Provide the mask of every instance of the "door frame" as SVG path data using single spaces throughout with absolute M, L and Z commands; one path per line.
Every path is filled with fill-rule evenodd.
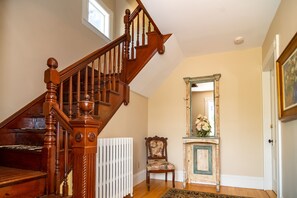
M 275 109 L 277 110 L 277 90 L 276 81 L 274 84 L 274 96 L 271 95 L 270 70 L 277 71 L 275 66 L 276 61 L 279 56 L 279 36 L 277 33 L 273 42 L 270 47 L 268 52 L 263 62 L 262 83 L 262 87 L 263 121 L 263 131 L 264 163 L 264 175 L 263 186 L 264 190 L 272 190 L 272 147 L 268 141 L 271 137 L 271 125 L 272 112 L 271 105 L 274 105 Z M 276 144 L 276 148 L 277 152 L 275 157 L 277 162 L 276 164 L 277 172 L 277 191 L 278 197 L 282 197 L 282 151 L 281 131 L 280 122 L 277 117 L 277 112 L 274 118 L 276 122 L 274 127 L 276 131 L 276 139 L 274 140 Z M 271 104 L 271 97 L 275 98 L 275 104 Z M 271 116 L 266 116 L 270 114 Z

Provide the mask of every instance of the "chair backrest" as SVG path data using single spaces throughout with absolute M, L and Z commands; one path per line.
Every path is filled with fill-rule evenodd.
M 151 159 L 165 159 L 167 162 L 167 138 L 155 136 L 153 137 L 146 137 L 145 139 L 146 143 L 147 161 Z

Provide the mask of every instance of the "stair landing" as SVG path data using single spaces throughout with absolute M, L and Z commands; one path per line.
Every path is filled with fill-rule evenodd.
M 46 173 L 38 171 L 25 170 L 0 166 L 0 197 L 3 198 L 17 198 L 15 197 L 30 198 L 40 196 L 44 194 L 45 184 Z

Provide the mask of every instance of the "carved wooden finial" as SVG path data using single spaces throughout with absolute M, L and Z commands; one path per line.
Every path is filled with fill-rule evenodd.
M 125 12 L 126 15 L 130 15 L 130 10 L 128 9 L 126 9 Z
M 56 59 L 52 57 L 50 57 L 47 61 L 47 65 L 49 68 L 56 69 L 58 67 L 58 63 Z
M 81 116 L 89 117 L 91 112 L 94 110 L 94 102 L 90 101 L 90 97 L 87 93 L 85 96 L 85 99 L 79 102 L 79 107 L 83 115 Z

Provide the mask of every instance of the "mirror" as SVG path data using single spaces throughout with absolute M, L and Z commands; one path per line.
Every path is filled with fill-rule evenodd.
M 221 76 L 220 74 L 215 74 L 210 76 L 196 77 L 188 77 L 184 78 L 186 85 L 186 102 L 187 100 L 186 108 L 187 112 L 186 119 L 187 124 L 186 128 L 186 135 L 189 137 L 219 137 L 219 80 Z

